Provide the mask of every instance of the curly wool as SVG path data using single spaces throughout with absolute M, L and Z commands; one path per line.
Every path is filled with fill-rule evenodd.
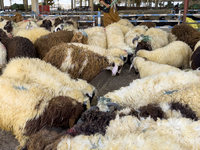
M 186 24 L 179 24 L 181 25 L 176 25 L 172 28 L 171 33 L 175 35 L 178 38 L 176 39 L 184 42 L 188 44 L 192 50 L 193 52 L 194 50 L 194 48 L 196 44 L 200 39 L 200 32 L 197 31 L 197 30 L 190 26 Z

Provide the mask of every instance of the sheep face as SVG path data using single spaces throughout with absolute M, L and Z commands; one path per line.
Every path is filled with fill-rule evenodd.
M 56 27 L 60 24 L 64 23 L 63 19 L 59 17 L 55 19 L 54 27 L 55 26 Z
M 70 43 L 80 43 L 87 44 L 87 40 L 88 40 L 86 33 L 84 36 L 84 32 L 78 31 L 79 32 L 75 32 L 74 36 L 72 38 Z
M 6 25 L 4 27 L 4 31 L 5 29 L 8 33 L 12 32 L 13 28 L 12 23 L 12 21 L 7 21 Z
M 43 23 L 39 26 L 42 27 L 43 27 L 50 31 L 51 31 L 52 23 L 50 20 L 45 20 L 47 19 L 43 20 Z
M 139 42 L 136 48 L 135 53 L 138 53 L 136 52 L 142 49 L 150 51 L 152 51 L 152 47 L 150 43 L 151 42 L 146 42 L 142 40 L 143 41 Z

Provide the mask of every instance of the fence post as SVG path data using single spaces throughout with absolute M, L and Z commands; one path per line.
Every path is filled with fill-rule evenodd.
M 181 10 L 179 10 L 179 14 L 178 18 L 179 22 L 178 20 L 178 25 L 180 25 L 181 17 Z
M 98 26 L 101 26 L 101 12 L 99 7 L 98 10 Z

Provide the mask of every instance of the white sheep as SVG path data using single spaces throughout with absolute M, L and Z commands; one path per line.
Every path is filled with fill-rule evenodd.
M 20 146 L 24 146 L 29 138 L 31 134 L 33 134 L 45 127 L 54 127 L 69 126 L 69 121 L 77 119 L 82 112 L 83 111 L 82 104 L 71 98 L 67 96 L 57 96 L 55 97 L 53 92 L 46 91 L 42 88 L 40 88 L 40 84 L 34 83 L 25 83 L 17 79 L 6 77 L 0 76 L 0 101 L 1 105 L 0 110 L 0 128 L 7 131 L 11 131 L 19 142 Z
M 76 80 L 71 79 L 69 75 L 66 72 L 65 74 L 50 64 L 43 61 L 39 59 L 19 58 L 15 58 L 17 59 L 12 59 L 7 65 L 3 72 L 2 76 L 14 78 L 22 81 L 26 83 L 35 83 L 40 84 L 40 87 L 44 87 L 43 88 L 56 94 L 56 96 L 60 94 L 68 95 L 72 97 L 82 103 L 86 102 L 88 101 L 88 97 L 92 98 L 94 95 L 95 89 L 96 88 L 91 85 L 85 81 L 80 79 Z
M 134 52 L 132 48 L 125 43 L 124 39 L 124 35 L 120 27 L 118 26 L 113 25 L 109 25 L 106 27 L 106 31 L 107 39 L 108 49 L 112 48 L 116 48 L 116 47 L 127 51 L 128 54 L 133 54 Z
M 125 107 L 130 107 L 136 109 L 137 109 L 142 106 L 145 106 L 150 103 L 158 103 L 162 102 L 162 99 L 157 99 L 157 97 L 162 96 L 168 93 L 172 93 L 175 92 L 180 89 L 184 88 L 187 84 L 191 84 L 198 83 L 200 82 L 200 77 L 196 75 L 197 74 L 190 72 L 178 71 L 171 71 L 167 73 L 161 73 L 157 75 L 144 78 L 135 80 L 128 86 L 126 87 L 122 87 L 118 90 L 112 91 L 114 92 L 109 92 L 102 97 L 106 98 L 108 99 L 103 99 L 98 102 L 98 107 L 102 102 L 107 103 L 106 101 L 110 101 L 118 104 Z
M 162 64 L 166 64 L 177 67 L 177 68 L 181 67 L 184 69 L 188 68 L 189 66 L 190 59 L 192 54 L 192 51 L 190 47 L 185 43 L 181 41 L 174 41 L 166 46 L 155 50 L 154 51 L 140 50 L 136 53 L 136 56 L 141 57 L 146 57 L 149 61 L 153 61 Z
M 7 51 L 4 45 L 0 42 L 0 68 L 1 72 L 2 70 L 5 66 L 7 63 Z
M 68 43 L 71 44 L 82 47 L 86 50 L 88 49 L 89 50 L 99 54 L 103 56 L 107 57 L 111 56 L 121 58 L 122 60 L 124 59 L 125 61 L 128 56 L 127 52 L 126 51 L 119 48 L 115 48 L 105 49 L 101 47 L 97 46 L 84 44 L 80 43 Z
M 88 45 L 94 45 L 99 46 L 103 48 L 107 48 L 107 38 L 105 30 L 105 28 L 96 26 L 95 27 L 91 27 L 81 30 L 78 31 L 83 31 L 87 34 L 88 40 Z M 102 40 L 99 40 L 100 39 Z
M 165 31 L 161 29 L 157 28 L 154 28 L 152 27 L 146 31 L 144 35 L 139 36 L 137 47 L 136 46 L 136 50 L 135 52 L 139 51 L 141 49 L 145 49 L 150 51 L 153 50 L 164 47 L 164 46 L 168 45 L 169 41 L 168 40 L 169 34 Z
M 156 122 L 149 118 L 142 120 L 137 119 L 136 117 L 130 116 L 121 117 L 117 116 L 115 120 L 111 120 L 109 125 L 106 130 L 106 134 L 104 136 L 99 134 L 92 135 L 90 136 L 80 135 L 73 137 L 73 138 L 67 135 L 62 137 L 60 142 L 58 143 L 57 148 L 58 150 L 71 149 L 93 149 L 95 148 L 101 150 L 106 150 L 113 149 L 117 150 L 128 149 L 140 149 L 142 150 L 149 149 L 153 150 L 158 149 L 166 150 L 173 149 L 179 150 L 188 149 L 200 149 L 200 143 L 199 145 L 200 138 L 199 127 L 200 121 L 195 122 L 189 119 L 182 118 L 178 119 L 174 118 L 171 118 L 167 120 L 157 120 Z
M 51 32 L 42 27 L 36 27 L 29 29 L 27 29 L 16 27 L 11 21 L 7 23 L 6 27 L 13 27 L 13 28 L 12 32 L 11 32 L 13 36 L 19 36 L 27 38 L 34 44 L 37 38 L 42 37 L 40 36 L 44 36 L 50 33 L 51 33 Z
M 88 35 L 88 40 L 87 44 L 90 45 L 98 46 L 103 48 L 106 49 L 107 47 L 107 38 L 105 30 L 104 32 L 95 32 L 97 31 L 93 32 L 89 37 Z
M 133 43 L 133 39 L 141 35 L 141 34 L 145 34 L 145 33 L 148 29 L 148 27 L 146 26 L 141 25 L 143 26 L 136 26 L 130 30 L 125 34 L 125 43 L 131 47 L 135 49 L 137 46 L 136 42 Z
M 159 64 L 155 62 L 149 61 L 145 58 L 139 57 L 135 57 L 131 66 L 130 69 L 131 69 L 133 65 L 137 73 L 138 71 L 140 75 L 140 78 L 144 78 L 144 77 L 156 75 L 162 72 L 168 72 L 173 70 L 176 71 L 181 71 L 181 70 L 175 67 L 168 65 L 163 64 Z

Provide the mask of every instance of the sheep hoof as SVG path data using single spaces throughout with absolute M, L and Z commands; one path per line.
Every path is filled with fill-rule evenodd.
M 121 110 L 121 107 L 117 104 L 112 102 L 108 102 L 107 105 L 109 108 L 111 112 L 112 110 L 112 112 L 116 110 Z

